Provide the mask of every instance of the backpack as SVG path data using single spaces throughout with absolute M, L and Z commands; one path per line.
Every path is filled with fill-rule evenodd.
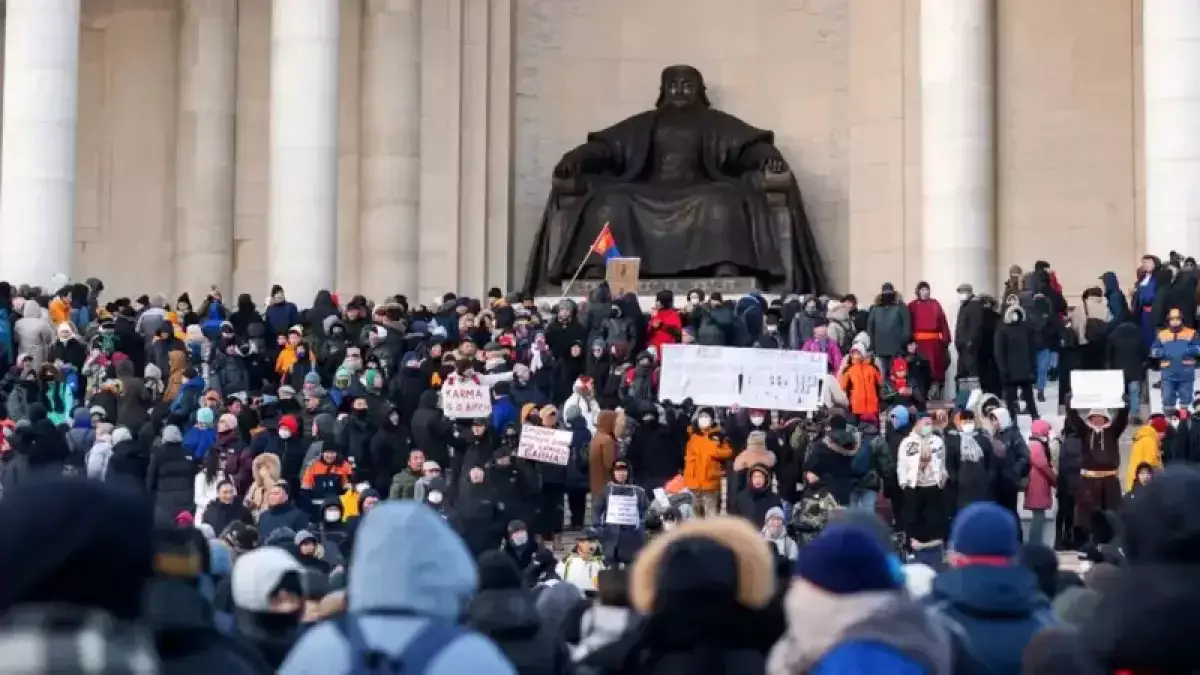
M 351 655 L 350 669 L 346 672 L 356 675 L 422 675 L 440 653 L 463 633 L 456 627 L 436 620 L 430 620 L 415 632 L 405 647 L 398 656 L 392 657 L 384 651 L 372 647 L 367 643 L 358 615 L 346 614 L 333 623 L 347 641 Z

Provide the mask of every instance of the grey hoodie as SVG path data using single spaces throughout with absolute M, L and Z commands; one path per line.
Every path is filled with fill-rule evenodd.
M 397 659 L 432 620 L 453 626 L 459 623 L 478 586 L 478 572 L 466 546 L 445 521 L 426 506 L 412 501 L 390 501 L 379 504 L 363 521 L 357 535 L 347 585 L 348 617 L 356 621 L 369 648 Z M 278 671 L 282 675 L 348 675 L 353 671 L 350 650 L 342 630 L 326 621 L 313 626 L 299 639 Z M 484 636 L 461 627 L 458 636 L 445 645 L 424 670 L 427 675 L 458 675 L 465 673 L 496 675 L 515 675 L 515 670 L 496 646 Z

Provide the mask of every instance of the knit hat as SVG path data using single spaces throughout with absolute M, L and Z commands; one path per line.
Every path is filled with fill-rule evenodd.
M 204 407 L 199 409 L 196 413 L 196 422 L 200 424 L 212 425 L 214 421 L 214 414 L 211 408 Z
M 101 406 L 97 405 L 93 405 L 88 412 L 89 416 L 98 416 L 104 419 L 107 417 L 106 410 Z
M 908 425 L 910 418 L 909 410 L 906 407 L 897 405 L 892 408 L 889 412 L 889 416 L 890 420 L 894 426 L 900 427 Z
M 282 585 L 289 574 L 293 575 L 294 583 L 299 583 L 304 575 L 304 568 L 294 556 L 280 548 L 269 546 L 249 551 L 238 557 L 234 565 L 231 581 L 232 596 L 236 607 L 249 612 L 264 613 L 270 611 L 270 596 Z
M 519 531 L 527 531 L 527 527 L 523 520 L 514 520 L 509 522 L 507 529 L 508 535 Z
M 766 433 L 761 431 L 755 431 L 748 434 L 745 449 L 747 451 L 752 450 L 767 451 L 766 441 L 767 439 Z
M 901 587 L 900 576 L 885 550 L 879 546 L 871 535 L 861 528 L 850 526 L 830 526 L 799 552 L 794 568 L 794 575 L 827 592 L 840 595 L 872 591 L 894 590 Z
M 162 434 L 162 439 L 163 443 L 182 443 L 183 436 L 181 431 L 177 425 L 168 425 L 164 427 Z
M 309 530 L 302 530 L 296 534 L 293 540 L 294 545 L 298 547 L 304 543 L 310 541 L 316 542 L 317 538 Z
M 311 371 L 305 375 L 304 380 L 305 384 L 319 385 L 321 382 L 320 376 L 316 371 Z
M 1022 552 L 1018 527 L 1014 514 L 993 502 L 976 502 L 966 507 L 954 518 L 951 529 L 949 549 L 954 553 L 966 556 L 980 556 L 1014 559 Z
M 428 473 L 432 471 L 440 471 L 441 469 L 440 464 L 433 460 L 428 460 L 423 463 L 422 469 L 423 473 Z
M 973 288 L 971 284 L 964 283 L 959 285 L 956 289 L 957 293 L 974 294 Z
M 1032 421 L 1031 428 L 1031 434 L 1036 437 L 1047 438 L 1052 434 L 1052 428 L 1049 422 L 1043 419 Z
M 218 430 L 224 432 L 232 431 L 238 429 L 238 420 L 236 416 L 230 413 L 226 413 L 221 415 L 218 421 Z
M 288 429 L 292 435 L 296 435 L 299 431 L 299 424 L 295 416 L 291 415 L 283 415 L 278 422 L 278 427 Z
M 771 507 L 766 513 L 764 517 L 764 522 L 769 520 L 774 517 L 780 518 L 782 520 L 786 520 L 784 514 L 783 510 L 779 507 Z

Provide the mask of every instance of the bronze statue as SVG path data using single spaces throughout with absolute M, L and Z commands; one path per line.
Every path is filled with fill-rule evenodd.
M 552 190 L 534 246 L 524 288 L 533 295 L 548 283 L 565 283 L 587 256 L 584 278 L 603 277 L 604 259 L 587 253 L 606 222 L 622 255 L 640 257 L 642 278 L 753 276 L 772 291 L 818 293 L 827 291 L 822 263 L 805 212 L 798 186 L 769 131 L 758 129 L 710 106 L 701 73 L 690 65 L 664 68 L 656 109 L 637 114 L 607 129 L 589 134 L 586 143 L 565 154 L 553 172 Z

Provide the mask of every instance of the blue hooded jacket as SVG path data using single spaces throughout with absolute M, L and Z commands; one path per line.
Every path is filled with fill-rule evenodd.
M 1104 292 L 1111 318 L 1110 325 L 1114 327 L 1131 316 L 1127 299 L 1121 290 L 1115 272 L 1108 271 L 1101 276 Z
M 412 501 L 390 501 L 379 504 L 363 520 L 357 535 L 347 583 L 348 614 L 356 619 L 369 646 L 396 659 L 413 639 L 431 620 L 458 626 L 478 586 L 478 572 L 467 547 L 444 520 L 426 506 Z M 352 654 L 339 628 L 327 622 L 312 627 L 300 638 L 278 671 L 282 675 L 350 675 Z M 494 643 L 483 636 L 462 627 L 460 635 L 445 646 L 424 671 L 426 675 L 460 675 L 464 673 L 515 675 L 515 670 Z

